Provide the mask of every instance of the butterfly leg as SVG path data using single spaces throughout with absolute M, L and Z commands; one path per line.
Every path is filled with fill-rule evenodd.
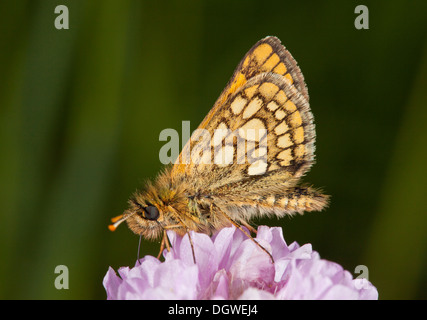
M 170 246 L 168 239 L 167 234 L 165 230 L 163 230 L 163 235 L 161 244 L 159 253 L 157 257 L 157 259 L 160 259 L 162 253 L 166 245 L 166 249 L 167 249 L 169 253 L 171 249 Z
M 164 237 L 163 235 L 164 242 L 166 246 L 168 252 L 172 251 L 171 250 L 170 243 L 169 244 L 169 239 L 168 239 L 166 231 L 164 229 L 163 233 L 164 231 Z
M 193 242 L 189 231 L 190 231 L 189 229 L 182 219 L 180 217 L 179 213 L 173 208 L 169 206 L 170 207 L 168 207 L 171 212 L 174 212 L 174 216 L 179 223 L 180 223 L 180 227 L 184 228 L 185 230 L 188 235 L 191 247 L 193 258 L 194 263 L 196 264 L 196 260 L 194 248 Z
M 137 260 L 139 264 L 141 264 L 139 254 L 140 256 L 140 249 L 142 237 L 142 235 L 140 235 L 138 245 L 137 256 Z
M 243 220 L 242 225 L 245 227 L 252 233 L 256 235 L 257 235 L 257 230 L 250 225 L 246 222 L 245 223 Z
M 189 231 L 190 230 L 186 229 L 189 239 L 191 247 L 193 257 L 193 261 L 195 265 L 196 264 L 196 260 L 194 248 L 193 242 Z
M 243 228 L 242 227 L 240 224 L 235 221 L 217 206 L 216 207 L 217 209 L 237 228 L 240 230 L 250 239 L 259 247 L 265 252 L 268 254 L 273 264 L 274 264 L 274 259 L 270 252 L 261 245 Z

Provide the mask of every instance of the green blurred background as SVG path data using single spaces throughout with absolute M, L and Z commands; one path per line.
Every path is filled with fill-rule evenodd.
M 181 131 L 181 122 L 189 119 L 193 131 L 212 106 L 240 60 L 253 44 L 267 35 L 277 35 L 297 60 L 306 78 L 317 128 L 317 162 L 305 179 L 332 195 L 331 206 L 326 211 L 288 219 L 258 221 L 271 226 L 282 225 L 287 242 L 311 243 L 323 258 L 338 262 L 353 274 L 357 265 L 367 265 L 371 282 L 378 288 L 381 299 L 427 299 L 427 293 L 427 114 L 427 1 L 417 1 L 199 1 L 1 0 L 0 5 L 0 213 L 0 299 L 106 299 L 102 280 L 109 266 L 114 268 L 135 263 L 138 238 L 123 225 L 114 233 L 108 232 L 109 219 L 125 210 L 129 195 L 162 168 L 158 156 L 162 143 L 158 134 L 167 127 Z M 70 30 L 56 30 L 54 8 L 61 4 L 68 6 Z M 369 30 L 356 30 L 354 8 L 360 4 L 369 7 Z M 66 265 L 69 269 L 69 290 L 57 290 L 54 286 L 56 265 Z M 159 243 L 143 242 L 142 253 L 158 254 Z

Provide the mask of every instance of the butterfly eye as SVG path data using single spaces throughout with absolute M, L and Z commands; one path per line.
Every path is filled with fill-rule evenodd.
M 159 216 L 159 212 L 157 208 L 157 207 L 151 205 L 144 208 L 144 217 L 149 220 L 157 220 Z

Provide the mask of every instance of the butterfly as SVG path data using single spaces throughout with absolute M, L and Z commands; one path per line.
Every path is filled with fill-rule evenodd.
M 309 104 L 309 97 L 304 78 L 295 60 L 276 37 L 270 36 L 257 42 L 245 55 L 234 72 L 230 80 L 210 111 L 199 126 L 193 133 L 174 164 L 165 168 L 154 181 L 149 181 L 143 190 L 138 191 L 130 198 L 128 209 L 121 215 L 112 219 L 113 224 L 108 227 L 113 231 L 125 220 L 133 232 L 147 239 L 162 238 L 159 256 L 165 248 L 170 249 L 166 231 L 173 230 L 180 235 L 188 234 L 191 243 L 190 230 L 211 234 L 224 227 L 233 225 L 241 230 L 274 260 L 270 253 L 253 239 L 249 232 L 257 233 L 249 223 L 255 217 L 273 216 L 278 217 L 311 211 L 320 211 L 328 205 L 329 197 L 316 188 L 300 183 L 300 179 L 314 163 L 315 139 L 315 128 Z

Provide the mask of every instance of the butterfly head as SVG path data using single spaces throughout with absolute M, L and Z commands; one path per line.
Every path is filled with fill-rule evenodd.
M 134 197 L 129 200 L 129 208 L 121 215 L 112 219 L 113 224 L 108 227 L 113 232 L 122 222 L 126 221 L 130 229 L 136 234 L 142 235 L 144 238 L 151 239 L 159 238 L 163 231 L 164 216 L 162 208 L 159 204 L 153 204 L 145 200 L 141 197 Z

